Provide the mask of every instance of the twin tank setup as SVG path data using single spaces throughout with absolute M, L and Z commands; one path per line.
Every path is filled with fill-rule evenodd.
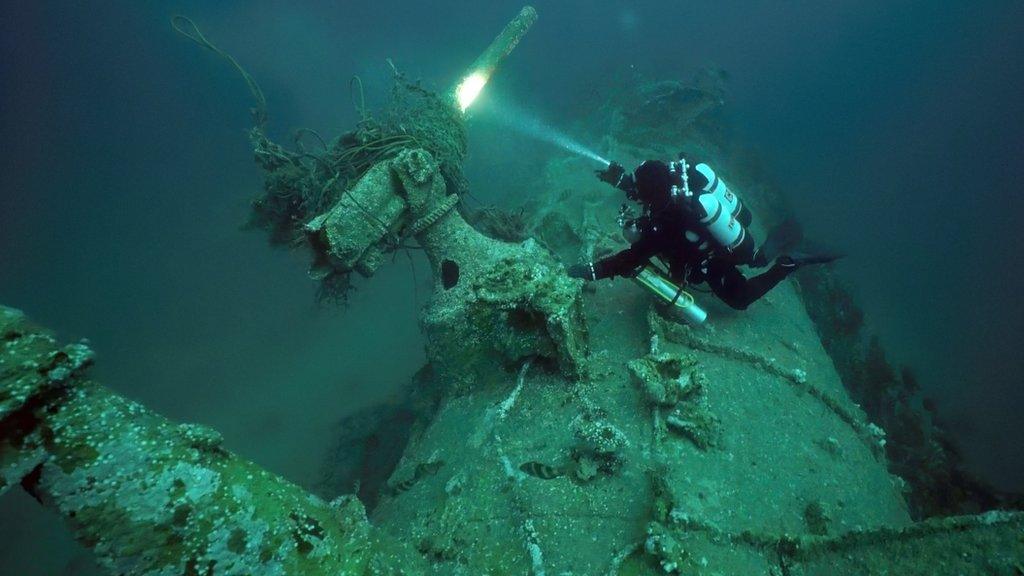
M 750 223 L 750 212 L 708 164 L 700 163 L 693 168 L 708 181 L 697 193 L 697 200 L 705 213 L 699 220 L 702 231 L 686 230 L 687 240 L 695 243 L 704 238 L 698 248 L 705 249 L 712 243 L 730 253 L 739 248 L 748 238 L 744 224 Z M 707 318 L 707 312 L 696 303 L 694 297 L 671 279 L 662 267 L 653 263 L 647 263 L 633 279 L 638 284 L 651 292 L 670 307 L 675 316 L 691 325 L 701 325 Z M 669 167 L 672 177 L 681 183 L 672 186 L 671 197 L 673 201 L 683 197 L 688 202 L 695 194 L 690 187 L 687 174 L 689 167 L 684 157 L 677 162 L 670 162 Z M 639 233 L 633 220 L 623 221 L 624 235 L 628 241 L 633 242 Z

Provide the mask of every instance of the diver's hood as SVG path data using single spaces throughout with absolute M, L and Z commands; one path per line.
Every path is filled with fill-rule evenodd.
M 668 165 L 660 160 L 648 160 L 639 165 L 634 172 L 634 180 L 636 188 L 635 200 L 647 204 L 653 208 L 661 208 L 670 202 L 672 197 L 671 192 L 673 184 L 679 185 L 674 181 L 678 178 L 672 174 Z

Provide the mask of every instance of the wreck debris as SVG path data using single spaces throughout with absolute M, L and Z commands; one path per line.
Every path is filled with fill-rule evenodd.
M 690 556 L 669 530 L 657 522 L 652 522 L 647 525 L 646 532 L 647 536 L 644 542 L 644 552 L 654 558 L 663 574 L 684 574 L 693 569 L 692 562 Z
M 507 417 L 508 413 L 514 405 L 524 385 L 527 373 L 532 363 L 532 359 L 526 359 L 523 363 L 519 371 L 516 384 L 509 396 L 497 406 L 495 416 L 497 421 L 501 422 Z
M 718 421 L 701 403 L 688 403 L 679 409 L 665 417 L 665 424 L 669 430 L 682 435 L 691 441 L 699 449 L 706 450 L 717 445 L 717 431 Z
M 803 512 L 803 516 L 808 532 L 814 535 L 823 536 L 828 534 L 831 520 L 825 511 L 824 504 L 818 500 L 813 500 L 807 504 Z
M 378 266 L 391 238 L 413 236 L 425 250 L 439 285 L 423 317 L 430 344 L 429 357 L 435 368 L 458 382 L 461 374 L 471 373 L 481 364 L 518 365 L 526 358 L 540 357 L 561 368 L 568 376 L 581 377 L 586 353 L 586 333 L 580 301 L 580 284 L 565 277 L 559 264 L 531 241 L 511 245 L 491 239 L 471 228 L 454 208 L 460 197 L 449 192 L 432 155 L 424 149 L 409 149 L 400 151 L 393 159 L 375 166 L 326 213 L 312 220 L 307 227 L 323 266 L 345 273 L 351 270 L 370 272 Z M 442 266 L 457 267 L 459 281 L 444 287 Z
M 826 438 L 815 440 L 815 444 L 824 451 L 834 458 L 842 458 L 842 448 L 840 442 L 834 437 L 830 436 Z
M 573 476 L 575 480 L 581 483 L 585 483 L 589 482 L 597 477 L 600 470 L 600 464 L 592 457 L 586 454 L 579 454 L 575 460 L 576 464 L 573 469 Z
M 5 410 L 0 416 L 0 465 L 6 485 L 21 483 L 37 500 L 63 517 L 80 542 L 94 550 L 101 564 L 114 573 L 202 573 L 213 569 L 239 573 L 359 574 L 363 571 L 373 553 L 371 530 L 360 502 L 351 499 L 344 507 L 332 507 L 292 484 L 241 459 L 220 447 L 220 435 L 201 426 L 178 426 L 89 380 L 84 370 L 92 356 L 82 345 L 62 349 L 51 336 L 27 323 L 19 312 L 0 306 L 0 394 Z M 33 457 L 33 467 L 12 467 L 25 453 Z
M 525 241 L 530 235 L 527 230 L 527 219 L 525 215 L 525 207 L 518 210 L 507 210 L 494 206 L 485 206 L 468 212 L 466 216 L 467 220 L 472 226 L 488 236 L 506 242 L 517 243 Z
M 808 503 L 803 512 L 808 534 L 778 534 L 757 530 L 730 531 L 710 522 L 696 518 L 677 508 L 661 473 L 652 470 L 650 474 L 653 484 L 653 520 L 648 525 L 648 535 L 656 537 L 654 542 L 646 541 L 644 549 L 663 569 L 665 560 L 687 561 L 689 556 L 679 543 L 701 536 L 701 542 L 716 547 L 745 548 L 771 559 L 781 569 L 775 573 L 816 575 L 884 573 L 997 574 L 1012 574 L 1010 570 L 1024 558 L 1024 539 L 1019 538 L 1024 526 L 1024 513 L 995 511 L 977 515 L 930 519 L 903 527 L 855 528 L 839 535 L 829 535 L 831 520 L 822 502 L 815 500 Z
M 591 470 L 596 467 L 599 472 L 610 475 L 616 474 L 624 463 L 622 452 L 629 444 L 625 434 L 616 427 L 597 415 L 589 414 L 581 414 L 575 418 L 571 426 L 577 443 L 571 455 L 575 463 L 574 477 L 582 482 L 590 481 L 597 474 Z
M 576 438 L 580 443 L 580 449 L 602 457 L 615 457 L 628 443 L 626 436 L 619 429 L 602 419 L 589 417 L 580 415 L 573 424 L 573 431 Z
M 693 355 L 683 356 L 653 352 L 647 356 L 628 362 L 628 368 L 652 409 L 656 437 L 662 424 L 674 433 L 684 436 L 703 451 L 717 444 L 717 431 L 718 421 L 708 409 L 704 392 L 707 377 L 696 368 L 697 360 Z M 656 333 L 652 338 L 652 342 L 657 342 Z M 662 418 L 662 408 L 666 413 Z
M 869 573 L 911 574 L 916 573 L 967 574 L 1013 574 L 1024 557 L 1024 541 L 1019 537 L 1024 531 L 1024 514 L 994 511 L 978 515 L 930 519 L 902 529 L 884 528 L 873 530 L 856 530 L 834 537 L 795 537 L 780 541 L 780 550 L 790 559 L 789 564 L 809 575 Z
M 532 576 L 545 576 L 543 554 L 539 542 L 539 535 L 534 527 L 532 519 L 526 519 L 523 524 L 524 543 L 530 562 Z
M 637 542 L 628 545 L 614 555 L 610 563 L 606 576 L 618 576 L 620 569 L 625 561 L 643 547 L 643 542 Z
M 788 370 L 781 367 L 774 361 L 749 350 L 735 348 L 705 339 L 695 335 L 689 326 L 680 325 L 663 319 L 652 309 L 648 315 L 648 321 L 653 332 L 664 335 L 667 340 L 685 345 L 692 349 L 710 353 L 737 361 L 748 363 L 791 384 L 798 389 L 807 393 L 819 402 L 854 431 L 876 456 L 881 456 L 885 444 L 883 431 L 878 426 L 871 423 L 865 423 L 866 419 L 862 412 L 848 406 L 833 396 L 809 382 L 805 371 L 801 369 Z
M 682 357 L 664 353 L 654 354 L 628 362 L 628 368 L 644 392 L 648 402 L 665 407 L 673 407 L 686 397 L 696 392 L 700 387 L 699 381 L 702 376 L 695 370 L 689 371 L 698 363 L 694 356 Z
M 534 359 L 530 358 L 524 361 L 519 371 L 516 383 L 512 390 L 501 402 L 487 408 L 484 414 L 480 424 L 469 438 L 469 445 L 478 449 L 483 443 L 498 438 L 494 432 L 495 426 L 505 420 L 509 412 L 516 402 L 525 382 L 526 375 Z

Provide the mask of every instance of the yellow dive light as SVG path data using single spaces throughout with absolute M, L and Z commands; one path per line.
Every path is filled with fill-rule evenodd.
M 670 305 L 675 312 L 685 321 L 694 325 L 700 325 L 707 319 L 707 313 L 695 303 L 693 296 L 667 278 L 665 274 L 656 266 L 648 263 L 633 279 L 639 284 L 652 292 L 661 299 Z

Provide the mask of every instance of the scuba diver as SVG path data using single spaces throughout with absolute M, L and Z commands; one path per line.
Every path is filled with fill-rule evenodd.
M 763 245 L 755 249 L 755 240 L 747 229 L 753 219 L 751 213 L 706 163 L 689 164 L 681 154 L 678 162 L 645 161 L 631 175 L 619 164 L 613 162 L 604 170 L 597 171 L 598 178 L 624 191 L 629 199 L 640 203 L 643 210 L 639 217 L 629 218 L 625 204 L 619 216 L 630 247 L 600 260 L 571 266 L 568 271 L 570 276 L 590 281 L 618 276 L 634 278 L 677 307 L 696 309 L 689 319 L 697 324 L 707 315 L 694 306 L 692 298 L 682 290 L 685 285 L 707 283 L 713 293 L 732 308 L 742 310 L 763 296 L 800 266 L 831 262 L 841 256 L 832 254 L 782 254 L 800 241 L 800 229 L 794 222 L 788 221 L 772 231 Z M 741 264 L 762 269 L 770 264 L 769 270 L 748 279 L 738 268 Z M 668 279 L 649 261 L 655 256 L 668 267 Z M 684 294 L 689 301 L 679 301 Z

